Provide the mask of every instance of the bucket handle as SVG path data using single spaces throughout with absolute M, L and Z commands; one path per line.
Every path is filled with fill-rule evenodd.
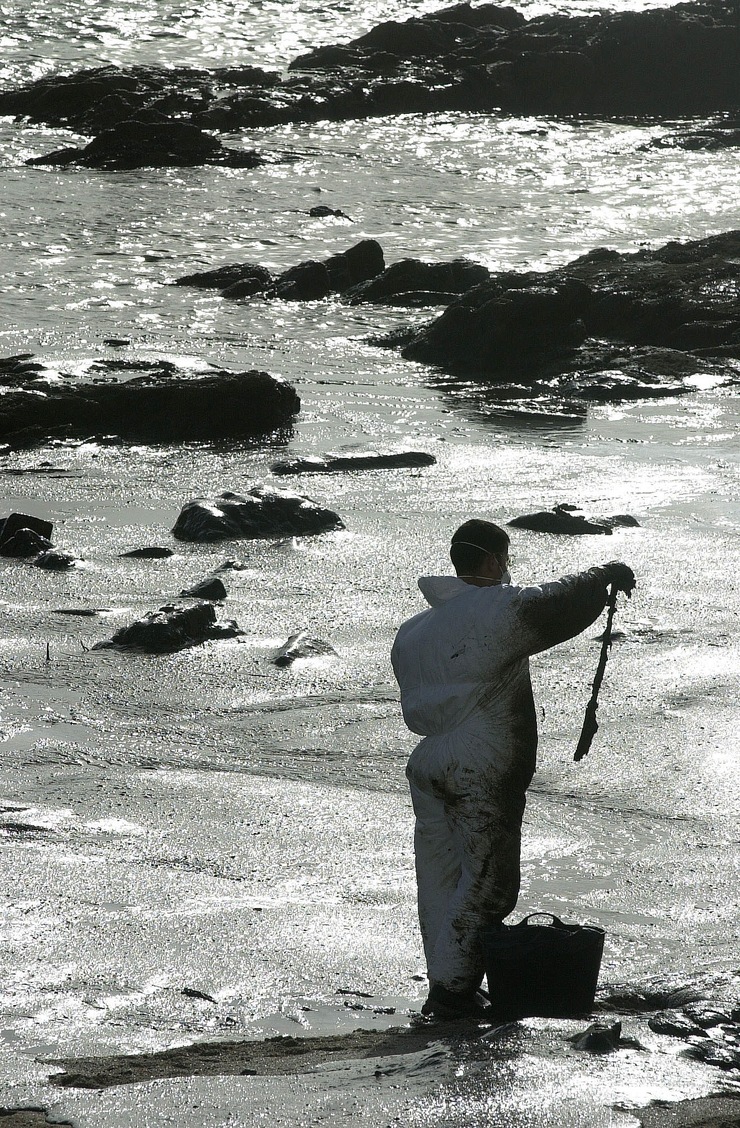
M 528 915 L 520 922 L 520 926 L 526 926 L 533 917 L 548 917 L 553 924 L 562 928 L 567 928 L 563 921 L 552 913 L 541 911 L 536 911 Z

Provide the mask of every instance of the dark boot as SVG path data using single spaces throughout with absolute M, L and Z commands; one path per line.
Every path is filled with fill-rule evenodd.
M 439 984 L 431 984 L 428 997 L 420 1010 L 423 1015 L 449 1020 L 466 1019 L 485 1019 L 486 1000 L 475 989 L 464 993 L 453 992 Z

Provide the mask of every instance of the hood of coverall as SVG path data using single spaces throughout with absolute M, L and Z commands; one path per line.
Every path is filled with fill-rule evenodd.
M 418 581 L 418 586 L 430 606 L 437 607 L 451 599 L 470 591 L 475 585 L 471 585 L 464 580 L 456 576 L 421 576 Z M 497 584 L 492 586 L 502 586 Z

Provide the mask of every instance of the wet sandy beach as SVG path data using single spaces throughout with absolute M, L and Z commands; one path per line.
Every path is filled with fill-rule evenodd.
M 81 477 L 28 475 L 13 504 L 52 516 L 88 562 L 73 575 L 46 576 L 34 591 L 27 566 L 6 560 L 2 790 L 4 1108 L 36 1106 L 76 1125 L 343 1123 L 360 1113 L 367 1124 L 444 1124 L 633 1125 L 652 1101 L 673 1117 L 677 1102 L 737 1092 L 735 1073 L 685 1058 L 686 1041 L 650 1031 L 647 1013 L 596 1013 L 595 1021 L 623 1020 L 623 1038 L 638 1041 L 604 1057 L 575 1050 L 567 1040 L 588 1023 L 528 1020 L 489 1037 L 419 1023 L 425 972 L 415 917 L 411 812 L 402 771 L 413 741 L 402 724 L 386 658 L 395 624 L 419 605 L 415 575 L 446 568 L 441 531 L 474 505 L 499 520 L 541 497 L 541 466 L 560 467 L 560 492 L 595 512 L 634 512 L 642 528 L 575 540 L 522 532 L 514 536 L 515 576 L 534 579 L 618 556 L 632 561 L 641 583 L 631 602 L 622 604 L 599 712 L 600 729 L 588 759 L 574 766 L 572 752 L 598 651 L 598 628 L 534 662 L 535 690 L 541 712 L 541 755 L 525 818 L 523 888 L 515 919 L 538 908 L 606 927 L 601 999 L 620 985 L 651 985 L 659 994 L 683 986 L 725 1008 L 736 1006 L 737 800 L 735 761 L 738 592 L 722 565 L 736 529 L 736 456 L 702 453 L 708 403 L 698 400 L 593 418 L 584 431 L 537 438 L 503 432 L 493 452 L 484 423 L 446 443 L 434 440 L 450 417 L 431 412 L 416 438 L 438 454 L 438 464 L 422 471 L 330 476 L 310 491 L 349 516 L 350 531 L 301 542 L 194 546 L 165 561 L 121 561 L 116 554 L 138 543 L 164 543 L 192 468 L 188 450 L 168 455 L 176 474 L 154 483 L 159 454 L 142 449 L 136 471 L 115 449 L 56 449 L 51 457 Z M 249 630 L 245 637 L 157 658 L 88 650 L 95 640 L 210 570 L 228 554 L 248 565 L 230 577 L 225 611 Z M 290 630 L 307 622 L 335 645 L 340 657 L 307 660 L 278 671 L 268 657 Z M 244 451 L 229 480 L 265 474 L 270 453 Z M 128 520 L 120 498 L 135 474 L 150 500 Z M 736 400 L 719 395 L 713 406 L 719 434 L 728 434 Z M 73 515 L 68 490 L 89 490 L 90 474 L 97 479 L 95 503 Z M 684 461 L 662 442 L 680 425 L 690 454 Z M 218 453 L 200 452 L 202 480 L 223 471 Z M 617 448 L 623 475 L 604 487 L 603 469 Z M 687 1124 L 713 1123 L 704 1105 L 686 1105 Z M 60 616 L 58 608 L 111 608 L 99 616 Z M 676 1124 L 657 1105 L 644 1124 Z M 405 392 L 419 419 L 426 396 Z M 466 496 L 459 497 L 457 467 L 466 466 Z M 307 387 L 307 429 L 317 426 Z M 624 429 L 637 441 L 622 454 Z

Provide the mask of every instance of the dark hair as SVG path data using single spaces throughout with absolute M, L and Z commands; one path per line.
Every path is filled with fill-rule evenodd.
M 474 575 L 484 558 L 491 553 L 504 555 L 508 554 L 510 539 L 506 531 L 494 523 L 480 519 L 471 519 L 459 527 L 453 535 L 450 548 L 450 558 L 458 575 L 465 574 Z

